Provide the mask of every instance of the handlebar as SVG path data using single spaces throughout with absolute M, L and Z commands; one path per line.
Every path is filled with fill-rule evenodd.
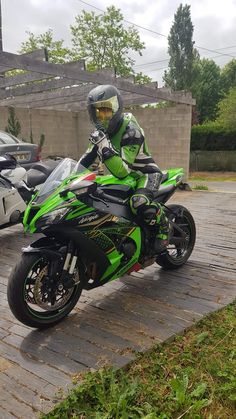
M 124 205 L 126 202 L 126 200 L 123 200 L 119 198 L 113 196 L 105 193 L 105 192 L 100 189 L 97 189 L 93 194 L 93 195 L 95 198 L 97 197 L 101 199 L 103 199 L 113 203 L 118 203 L 116 204 Z

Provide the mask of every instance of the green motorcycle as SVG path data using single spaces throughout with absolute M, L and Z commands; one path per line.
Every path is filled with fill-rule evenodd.
M 155 195 L 155 200 L 163 204 L 170 224 L 169 244 L 165 250 L 158 254 L 155 248 L 155 238 L 158 227 L 148 227 L 130 212 L 129 199 L 135 189 L 135 181 L 132 175 L 120 180 L 110 175 L 98 176 L 71 159 L 66 158 L 54 170 L 26 208 L 23 221 L 25 231 L 33 233 L 43 233 L 43 236 L 24 249 L 20 260 L 15 267 L 9 280 L 7 294 L 10 308 L 17 319 L 28 326 L 39 328 L 52 326 L 64 318 L 75 306 L 83 289 L 88 290 L 103 285 L 107 282 L 143 268 L 156 262 L 166 269 L 174 269 L 183 265 L 188 259 L 194 247 L 196 233 L 194 220 L 186 208 L 179 205 L 164 205 L 182 183 L 183 169 L 170 169 L 163 174 L 162 184 Z

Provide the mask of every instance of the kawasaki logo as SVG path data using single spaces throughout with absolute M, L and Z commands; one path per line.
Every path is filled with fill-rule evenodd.
M 99 216 L 98 214 L 94 214 L 96 215 L 91 215 L 82 217 L 78 222 L 78 224 L 88 223 L 100 217 Z

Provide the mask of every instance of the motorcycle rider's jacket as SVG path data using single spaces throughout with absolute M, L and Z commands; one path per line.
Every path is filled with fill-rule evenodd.
M 139 178 L 146 174 L 157 173 L 161 173 L 161 171 L 152 158 L 147 146 L 142 128 L 139 125 L 135 117 L 130 113 L 125 113 L 123 117 L 122 122 L 117 132 L 109 138 L 109 145 L 103 148 L 103 152 L 101 155 L 98 144 L 90 144 L 87 150 L 81 158 L 80 163 L 85 167 L 89 167 L 95 160 L 98 155 L 111 174 L 116 177 L 121 179 L 130 174 L 136 178 Z

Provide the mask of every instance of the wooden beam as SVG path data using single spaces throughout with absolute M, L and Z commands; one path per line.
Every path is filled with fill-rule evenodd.
M 46 109 L 55 109 L 59 107 L 62 109 L 66 108 L 75 111 L 86 109 L 87 101 L 85 96 L 85 92 L 80 94 L 77 91 L 74 95 L 70 94 L 66 96 L 56 97 L 45 100 L 34 101 L 28 104 L 31 108 Z M 132 105 L 139 105 L 151 103 L 156 103 L 157 101 L 152 98 L 126 93 L 122 95 L 123 97 L 123 101 L 125 106 Z M 20 103 L 15 106 L 19 107 L 23 107 L 27 104 L 25 103 Z M 92 86 L 89 87 L 86 93 L 88 94 Z
M 54 79 L 52 80 L 51 80 L 35 84 L 32 84 L 25 86 L 18 87 L 14 89 L 10 89 L 3 91 L 0 90 L 0 99 L 13 98 L 15 98 L 19 96 L 24 96 L 29 95 L 34 93 L 38 93 L 45 92 L 50 90 L 50 91 L 64 87 L 70 87 L 71 83 L 72 82 L 72 85 L 79 85 L 78 81 L 69 81 L 71 80 L 65 79 Z
M 91 89 L 93 88 L 94 84 L 83 84 L 78 86 L 65 88 L 51 92 L 39 93 L 27 95 L 19 96 L 14 98 L 10 98 L 2 100 L 0 100 L 0 106 L 6 105 L 7 106 L 16 106 L 24 104 L 28 105 L 33 104 L 42 103 L 40 102 L 46 103 L 50 100 L 61 98 L 66 98 L 68 99 L 72 96 L 78 95 L 82 95 L 86 96 Z
M 47 92 L 45 91 L 58 89 L 64 87 L 71 87 L 75 85 L 82 85 L 77 80 L 73 80 L 65 78 L 55 78 L 52 80 L 47 81 L 43 81 L 40 83 L 33 83 L 17 87 L 4 90 L 0 90 L 0 99 L 13 98 L 19 96 L 28 95 L 34 93 Z M 64 65 L 69 65 L 74 68 L 80 70 L 84 68 L 84 59 L 79 62 L 75 63 L 70 63 Z M 106 73 L 110 75 L 113 74 L 111 70 L 105 69 Z M 34 74 L 33 72 L 29 74 Z
M 54 78 L 54 75 L 42 75 L 42 73 L 32 72 L 26 72 L 28 73 L 24 73 L 9 77 L 5 77 L 1 79 L 0 80 L 0 88 L 10 87 L 11 86 L 18 85 L 22 85 L 22 84 L 31 82 L 53 78 Z
M 24 53 L 24 54 L 18 56 L 26 57 L 30 57 L 32 59 L 40 61 L 45 60 L 46 60 L 47 55 L 46 50 L 45 48 L 37 50 L 36 50 L 32 52 L 28 53 Z M 1 68 L 0 71 L 3 72 L 4 72 L 16 69 L 18 67 L 6 66 L 2 66 L 1 64 Z
M 0 88 L 11 87 L 13 86 L 25 84 L 36 81 L 43 80 L 50 78 L 54 78 L 54 75 L 46 75 L 46 76 L 41 73 L 33 72 L 28 72 L 26 73 L 25 73 L 10 77 L 5 77 L 4 79 L 0 80 Z M 65 63 L 67 64 L 61 64 L 61 66 L 63 66 L 77 70 L 84 70 L 85 68 L 85 60 L 80 60 L 76 62 Z M 73 82 L 73 80 L 69 83 L 69 84 Z M 78 82 L 77 79 L 76 82 Z M 23 87 L 22 85 L 21 88 Z
M 191 105 L 195 104 L 195 101 L 184 95 L 180 96 L 177 101 L 172 94 L 173 93 L 163 92 L 158 89 L 154 89 L 151 87 L 142 86 L 133 84 L 124 80 L 112 78 L 106 75 L 101 71 L 92 72 L 84 71 L 76 71 L 73 69 L 65 68 L 60 65 L 46 62 L 38 62 L 27 57 L 17 56 L 17 55 L 5 52 L 0 52 L 0 61 L 4 61 L 6 65 L 31 71 L 40 72 L 44 74 L 53 74 L 56 76 L 66 77 L 73 80 L 78 80 L 78 82 L 89 82 L 99 84 L 112 84 L 116 85 L 118 89 L 132 93 L 136 93 L 144 96 L 148 96 L 157 99 L 166 100 L 181 103 L 185 103 Z
M 0 106 L 14 106 L 24 108 L 26 107 L 44 109 L 52 109 L 59 106 L 64 108 L 67 104 L 71 110 L 75 111 L 85 109 L 87 104 L 86 97 L 89 92 L 94 86 L 93 84 L 89 84 L 73 88 L 63 89 L 59 92 L 55 92 L 50 94 L 34 95 L 38 97 L 38 99 L 34 98 L 31 102 L 30 96 L 20 97 L 16 99 L 12 99 L 0 101 Z M 154 98 L 150 98 L 149 96 L 142 96 L 135 94 L 131 94 L 126 92 L 122 94 L 124 106 L 140 105 L 145 104 L 157 103 L 159 101 Z M 180 93 L 176 92 L 172 94 L 177 97 L 177 100 Z

